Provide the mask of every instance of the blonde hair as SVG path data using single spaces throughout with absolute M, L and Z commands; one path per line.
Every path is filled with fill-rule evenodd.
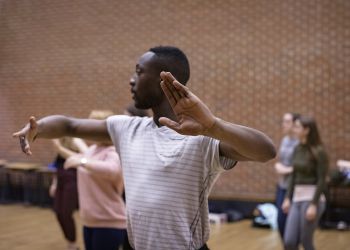
M 94 119 L 103 120 L 107 119 L 108 117 L 114 115 L 114 113 L 112 111 L 108 110 L 92 110 L 89 116 L 90 119 Z

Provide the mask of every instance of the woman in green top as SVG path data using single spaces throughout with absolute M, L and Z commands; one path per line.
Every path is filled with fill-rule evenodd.
M 328 168 L 328 160 L 320 138 L 315 120 L 312 117 L 302 116 L 295 122 L 295 133 L 301 143 L 294 150 L 292 162 L 293 171 L 288 188 L 286 197 L 281 208 L 288 214 L 284 237 L 285 250 L 291 250 L 298 249 L 299 244 L 302 244 L 305 250 L 313 250 L 313 235 L 318 223 L 320 217 L 324 211 L 325 207 L 325 198 L 323 194 L 325 189 L 325 180 Z

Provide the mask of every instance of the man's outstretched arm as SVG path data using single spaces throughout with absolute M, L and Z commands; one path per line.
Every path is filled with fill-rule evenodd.
M 97 141 L 111 141 L 108 133 L 106 121 L 104 120 L 82 119 L 73 118 L 59 115 L 54 115 L 52 116 L 48 116 L 36 121 L 35 117 L 30 117 L 29 123 L 25 127 L 19 131 L 13 134 L 13 137 L 19 138 L 20 143 L 22 151 L 27 154 L 31 156 L 30 143 L 39 138 L 48 138 L 46 139 L 59 138 L 65 136 L 77 137 Z
M 205 135 L 220 140 L 220 155 L 236 160 L 243 161 L 256 161 L 265 162 L 275 157 L 276 151 L 271 139 L 261 132 L 254 129 L 224 121 L 215 117 L 206 105 L 185 86 L 181 84 L 168 72 L 161 72 L 162 81 L 161 86 L 169 101 L 178 119 L 177 122 L 165 117 L 159 119 L 160 123 L 176 131 L 181 134 L 190 135 Z
M 230 123 L 216 118 L 216 121 L 212 127 L 208 131 L 206 135 L 220 140 L 220 154 L 226 157 L 242 161 L 254 161 L 265 162 L 275 157 L 276 153 L 275 148 L 270 138 L 263 133 L 257 130 L 247 127 Z

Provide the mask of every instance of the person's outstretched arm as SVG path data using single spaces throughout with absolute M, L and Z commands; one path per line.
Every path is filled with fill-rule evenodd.
M 282 175 L 287 175 L 293 172 L 293 168 L 292 166 L 288 166 L 284 165 L 280 162 L 276 162 L 274 166 L 277 173 L 277 174 Z
M 103 160 L 101 160 L 86 158 L 84 154 L 77 154 L 72 156 L 68 158 L 64 164 L 65 169 L 82 167 L 88 170 L 92 174 L 106 179 L 115 180 L 121 175 L 121 167 L 120 160 L 118 154 L 114 151 L 109 151 L 105 156 L 104 154 Z M 86 162 L 83 166 L 81 163 L 81 160 L 85 158 Z
M 39 138 L 45 138 L 49 139 L 58 138 L 65 136 L 77 137 L 91 140 L 98 141 L 110 142 L 110 138 L 108 133 L 106 121 L 104 120 L 82 119 L 73 118 L 59 115 L 54 115 L 52 116 L 48 116 L 36 121 L 35 117 L 30 117 L 29 123 L 25 125 L 25 127 L 19 131 L 13 134 L 13 137 L 19 138 L 20 143 L 22 151 L 28 155 L 31 155 L 32 153 L 30 149 L 30 143 Z
M 85 153 L 88 149 L 89 148 L 85 141 L 79 138 L 73 138 L 72 141 L 73 144 L 76 149 L 81 153 Z
M 56 152 L 58 154 L 65 159 L 66 159 L 75 154 L 77 153 L 72 150 L 63 146 L 59 139 L 52 139 L 53 145 Z
M 243 161 L 256 161 L 265 162 L 275 157 L 276 151 L 271 139 L 261 132 L 251 128 L 227 122 L 214 116 L 206 105 L 185 86 L 181 84 L 174 78 L 170 72 L 162 72 L 160 76 L 162 80 L 161 86 L 173 109 L 178 118 L 177 122 L 165 117 L 159 119 L 160 123 L 172 129 L 181 134 L 188 135 L 203 135 L 220 140 L 220 155 L 236 160 Z

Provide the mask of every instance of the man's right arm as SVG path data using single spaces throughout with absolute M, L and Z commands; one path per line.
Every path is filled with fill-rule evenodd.
M 33 117 L 31 117 L 28 124 L 21 130 L 13 134 L 13 136 L 19 138 L 21 147 L 23 152 L 31 156 L 30 143 L 37 138 L 47 138 L 45 139 L 59 138 L 65 136 L 77 137 L 90 140 L 107 142 L 111 141 L 108 133 L 106 120 L 80 119 L 57 115 L 52 116 L 48 116 L 43 118 L 38 121 Z

